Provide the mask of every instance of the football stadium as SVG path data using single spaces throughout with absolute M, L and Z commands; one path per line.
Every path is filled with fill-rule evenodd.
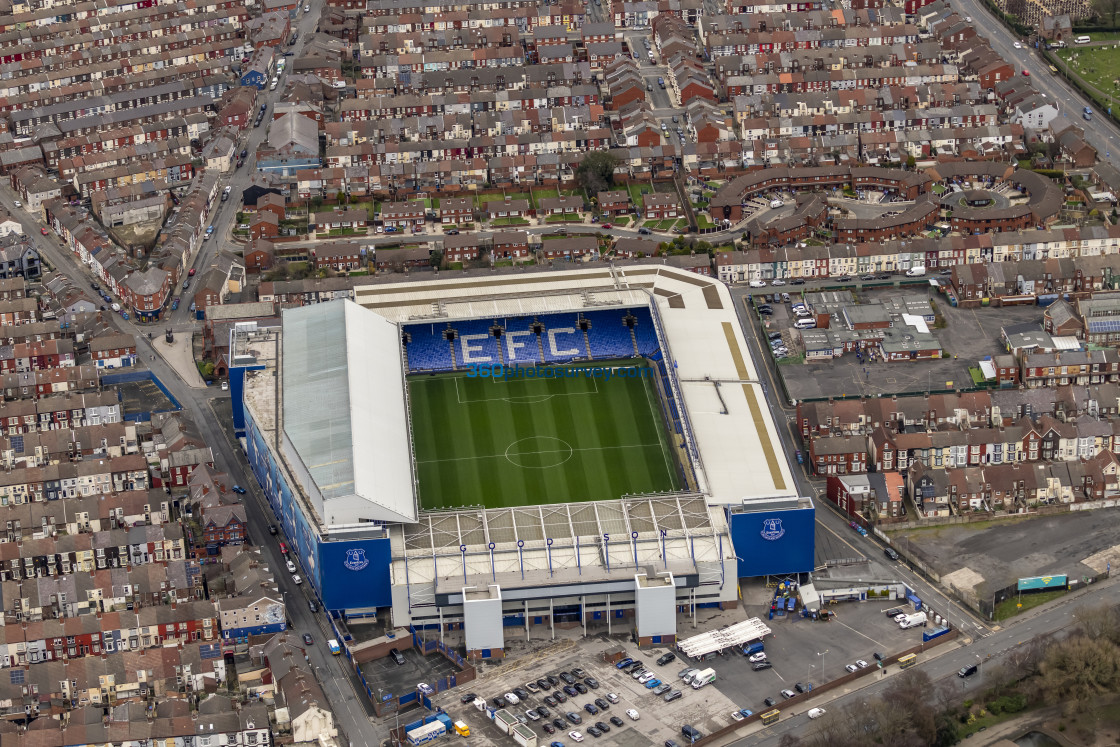
M 290 549 L 324 608 L 349 616 L 385 615 L 390 625 L 462 630 L 469 656 L 500 656 L 508 632 L 597 624 L 632 630 L 640 643 L 673 641 L 678 620 L 705 606 L 736 606 L 739 578 L 807 573 L 813 569 L 813 503 L 797 490 L 728 291 L 719 281 L 662 265 L 588 270 L 527 271 L 487 276 L 436 276 L 359 286 L 353 299 L 284 310 L 279 328 L 242 324 L 232 330 L 230 379 L 237 433 Z

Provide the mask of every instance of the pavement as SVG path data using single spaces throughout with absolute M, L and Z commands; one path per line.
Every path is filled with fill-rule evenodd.
M 1075 623 L 1076 602 L 1116 604 L 1120 599 L 1120 579 L 1111 579 L 1074 594 L 1068 598 L 1039 607 L 1014 619 L 1008 626 L 980 639 L 964 645 L 946 644 L 927 654 L 919 654 L 919 666 L 936 685 L 943 682 L 954 683 L 959 689 L 962 700 L 995 684 L 985 679 L 985 667 L 990 662 L 997 662 L 1009 652 L 1038 636 L 1049 634 L 1065 635 Z M 839 693 L 830 692 L 783 712 L 780 721 L 768 727 L 756 723 L 747 728 L 742 736 L 726 738 L 720 745 L 778 747 L 784 735 L 802 732 L 810 726 L 806 712 L 811 708 L 822 707 L 831 710 L 857 706 L 869 698 L 884 694 L 890 686 L 890 680 L 899 674 L 898 668 L 891 666 L 884 676 L 865 679 Z M 956 672 L 966 665 L 979 664 L 979 673 L 966 679 L 957 678 Z M 991 743 L 987 740 L 976 744 Z
M 204 389 L 208 386 L 200 374 L 194 358 L 192 334 L 187 333 L 173 334 L 173 343 L 167 343 L 164 334 L 153 335 L 153 349 L 187 386 L 198 389 Z

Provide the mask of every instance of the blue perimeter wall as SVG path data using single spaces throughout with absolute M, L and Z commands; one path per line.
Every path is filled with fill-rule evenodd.
M 811 504 L 809 508 L 766 511 L 728 513 L 728 522 L 732 540 L 737 556 L 742 559 L 738 563 L 738 574 L 740 578 L 812 572 L 814 567 L 815 549 L 815 508 Z M 776 535 L 779 530 L 782 535 L 773 540 L 763 536 L 764 531 L 769 536 Z M 766 520 L 777 520 L 781 525 L 768 524 Z
M 301 571 L 326 610 L 353 610 L 392 606 L 390 574 L 391 551 L 388 537 L 356 540 L 323 541 L 315 528 L 315 522 L 305 517 L 292 487 L 287 482 L 261 431 L 243 406 L 242 373 L 231 366 L 231 389 L 235 414 L 240 412 L 243 424 L 247 459 L 282 531 L 290 553 L 296 557 Z

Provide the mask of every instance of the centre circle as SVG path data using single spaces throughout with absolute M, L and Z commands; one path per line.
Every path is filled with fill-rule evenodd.
M 532 436 L 511 443 L 505 451 L 505 458 L 511 463 L 516 466 L 529 469 L 543 469 L 562 465 L 571 458 L 574 452 L 573 447 L 567 442 L 559 438 L 544 436 Z

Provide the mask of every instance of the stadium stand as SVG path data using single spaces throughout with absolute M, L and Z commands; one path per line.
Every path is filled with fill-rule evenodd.
M 586 359 L 588 352 L 581 333 L 557 336 L 558 344 L 568 350 L 579 349 L 573 354 L 555 355 L 548 339 L 549 330 L 579 329 L 579 318 L 586 318 L 591 324 L 586 336 L 592 359 L 625 359 L 639 355 L 652 356 L 660 349 L 654 324 L 649 309 L 645 308 L 598 309 L 575 313 L 547 314 L 532 318 L 465 320 L 403 325 L 402 336 L 406 341 L 408 370 L 414 373 L 462 369 L 474 363 L 488 361 L 494 365 L 505 362 L 504 351 L 489 330 L 497 323 L 508 332 L 531 330 L 534 323 L 543 324 L 543 339 L 534 335 L 523 340 L 530 348 L 518 350 L 519 363 L 526 358 L 539 362 L 543 351 L 543 364 L 557 364 Z M 470 336 L 470 362 L 464 354 L 463 336 Z M 637 318 L 632 334 L 624 321 L 628 315 Z M 448 329 L 453 329 L 457 336 L 452 346 L 444 335 Z
M 580 316 L 588 321 L 591 326 L 588 332 L 588 338 L 590 342 L 592 359 L 617 359 L 634 357 L 636 354 L 634 342 L 629 328 L 624 325 L 623 318 L 630 312 L 626 310 L 583 311 Z

